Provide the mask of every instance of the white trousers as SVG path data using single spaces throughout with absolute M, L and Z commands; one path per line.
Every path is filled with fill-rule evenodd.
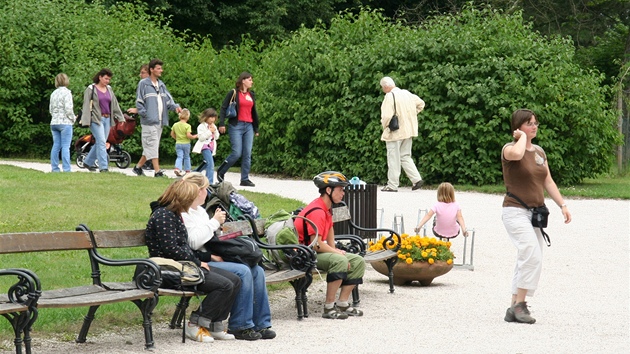
M 511 290 L 513 295 L 517 293 L 517 288 L 527 289 L 527 296 L 532 296 L 537 288 L 541 273 L 542 267 L 542 253 L 544 242 L 540 229 L 533 227 L 531 223 L 531 212 L 523 208 L 513 207 L 504 207 L 502 213 L 502 219 L 507 232 L 510 239 L 517 249 L 517 255 L 516 264 L 513 277 Z
M 400 176 L 402 167 L 410 181 L 414 184 L 421 180 L 420 174 L 411 156 L 412 142 L 412 138 L 394 141 L 386 141 L 388 170 L 388 186 L 393 189 L 398 189 Z

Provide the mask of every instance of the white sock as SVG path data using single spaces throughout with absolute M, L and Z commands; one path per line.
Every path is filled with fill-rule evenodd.
M 337 305 L 340 307 L 349 307 L 349 302 L 347 301 L 337 301 Z
M 334 307 L 335 303 L 334 302 L 332 303 L 325 303 L 324 308 L 327 309 L 332 309 Z

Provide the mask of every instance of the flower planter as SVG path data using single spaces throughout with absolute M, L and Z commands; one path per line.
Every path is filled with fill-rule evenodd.
M 434 278 L 446 274 L 453 268 L 453 264 L 448 264 L 444 261 L 437 261 L 431 265 L 426 262 L 416 262 L 409 264 L 398 261 L 393 269 L 393 281 L 395 285 L 402 285 L 407 284 L 413 281 L 419 281 L 421 285 L 426 286 L 430 285 Z M 388 272 L 387 265 L 383 262 L 373 262 L 372 267 L 378 272 L 387 276 Z

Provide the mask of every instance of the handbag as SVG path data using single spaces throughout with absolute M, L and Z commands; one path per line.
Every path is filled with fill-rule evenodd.
M 399 129 L 399 122 L 398 117 L 396 112 L 396 108 L 395 97 L 392 91 L 392 95 L 394 102 L 394 114 L 390 120 L 388 126 L 390 130 L 391 131 L 395 131 Z
M 246 264 L 251 267 L 255 266 L 262 260 L 263 254 L 258 245 L 254 240 L 247 236 L 236 237 L 224 240 L 220 240 L 218 235 L 216 235 L 204 245 L 211 253 L 222 257 L 224 261 Z
M 162 279 L 162 283 L 159 287 L 179 290 L 190 289 L 204 282 L 205 278 L 203 271 L 194 262 L 185 260 L 177 261 L 171 259 L 160 257 L 153 257 L 148 258 L 159 266 Z
M 507 191 L 506 195 L 515 199 L 528 210 L 532 212 L 532 217 L 531 221 L 533 226 L 540 228 L 543 238 L 549 248 L 551 245 L 549 235 L 542 229 L 547 227 L 548 223 L 548 217 L 550 213 L 549 209 L 548 209 L 544 203 L 542 206 L 534 207 L 530 207 L 525 204 L 522 200 L 515 195 Z
M 233 118 L 237 117 L 236 106 L 236 89 L 234 89 L 233 94 L 233 95 L 228 106 L 226 110 L 226 117 L 229 118 Z

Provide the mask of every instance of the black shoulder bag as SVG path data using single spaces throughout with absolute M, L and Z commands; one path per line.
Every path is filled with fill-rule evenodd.
M 388 125 L 389 128 L 391 132 L 398 130 L 399 128 L 399 122 L 398 117 L 396 112 L 396 108 L 395 97 L 394 93 L 392 91 L 392 95 L 394 102 L 394 114 L 391 119 Z
M 522 200 L 515 195 L 507 191 L 506 195 L 516 200 L 528 210 L 532 212 L 532 226 L 540 228 L 543 238 L 549 248 L 551 245 L 549 235 L 542 229 L 547 227 L 548 223 L 548 217 L 550 213 L 548 209 L 544 203 L 542 206 L 534 207 L 530 207 L 525 204 Z

